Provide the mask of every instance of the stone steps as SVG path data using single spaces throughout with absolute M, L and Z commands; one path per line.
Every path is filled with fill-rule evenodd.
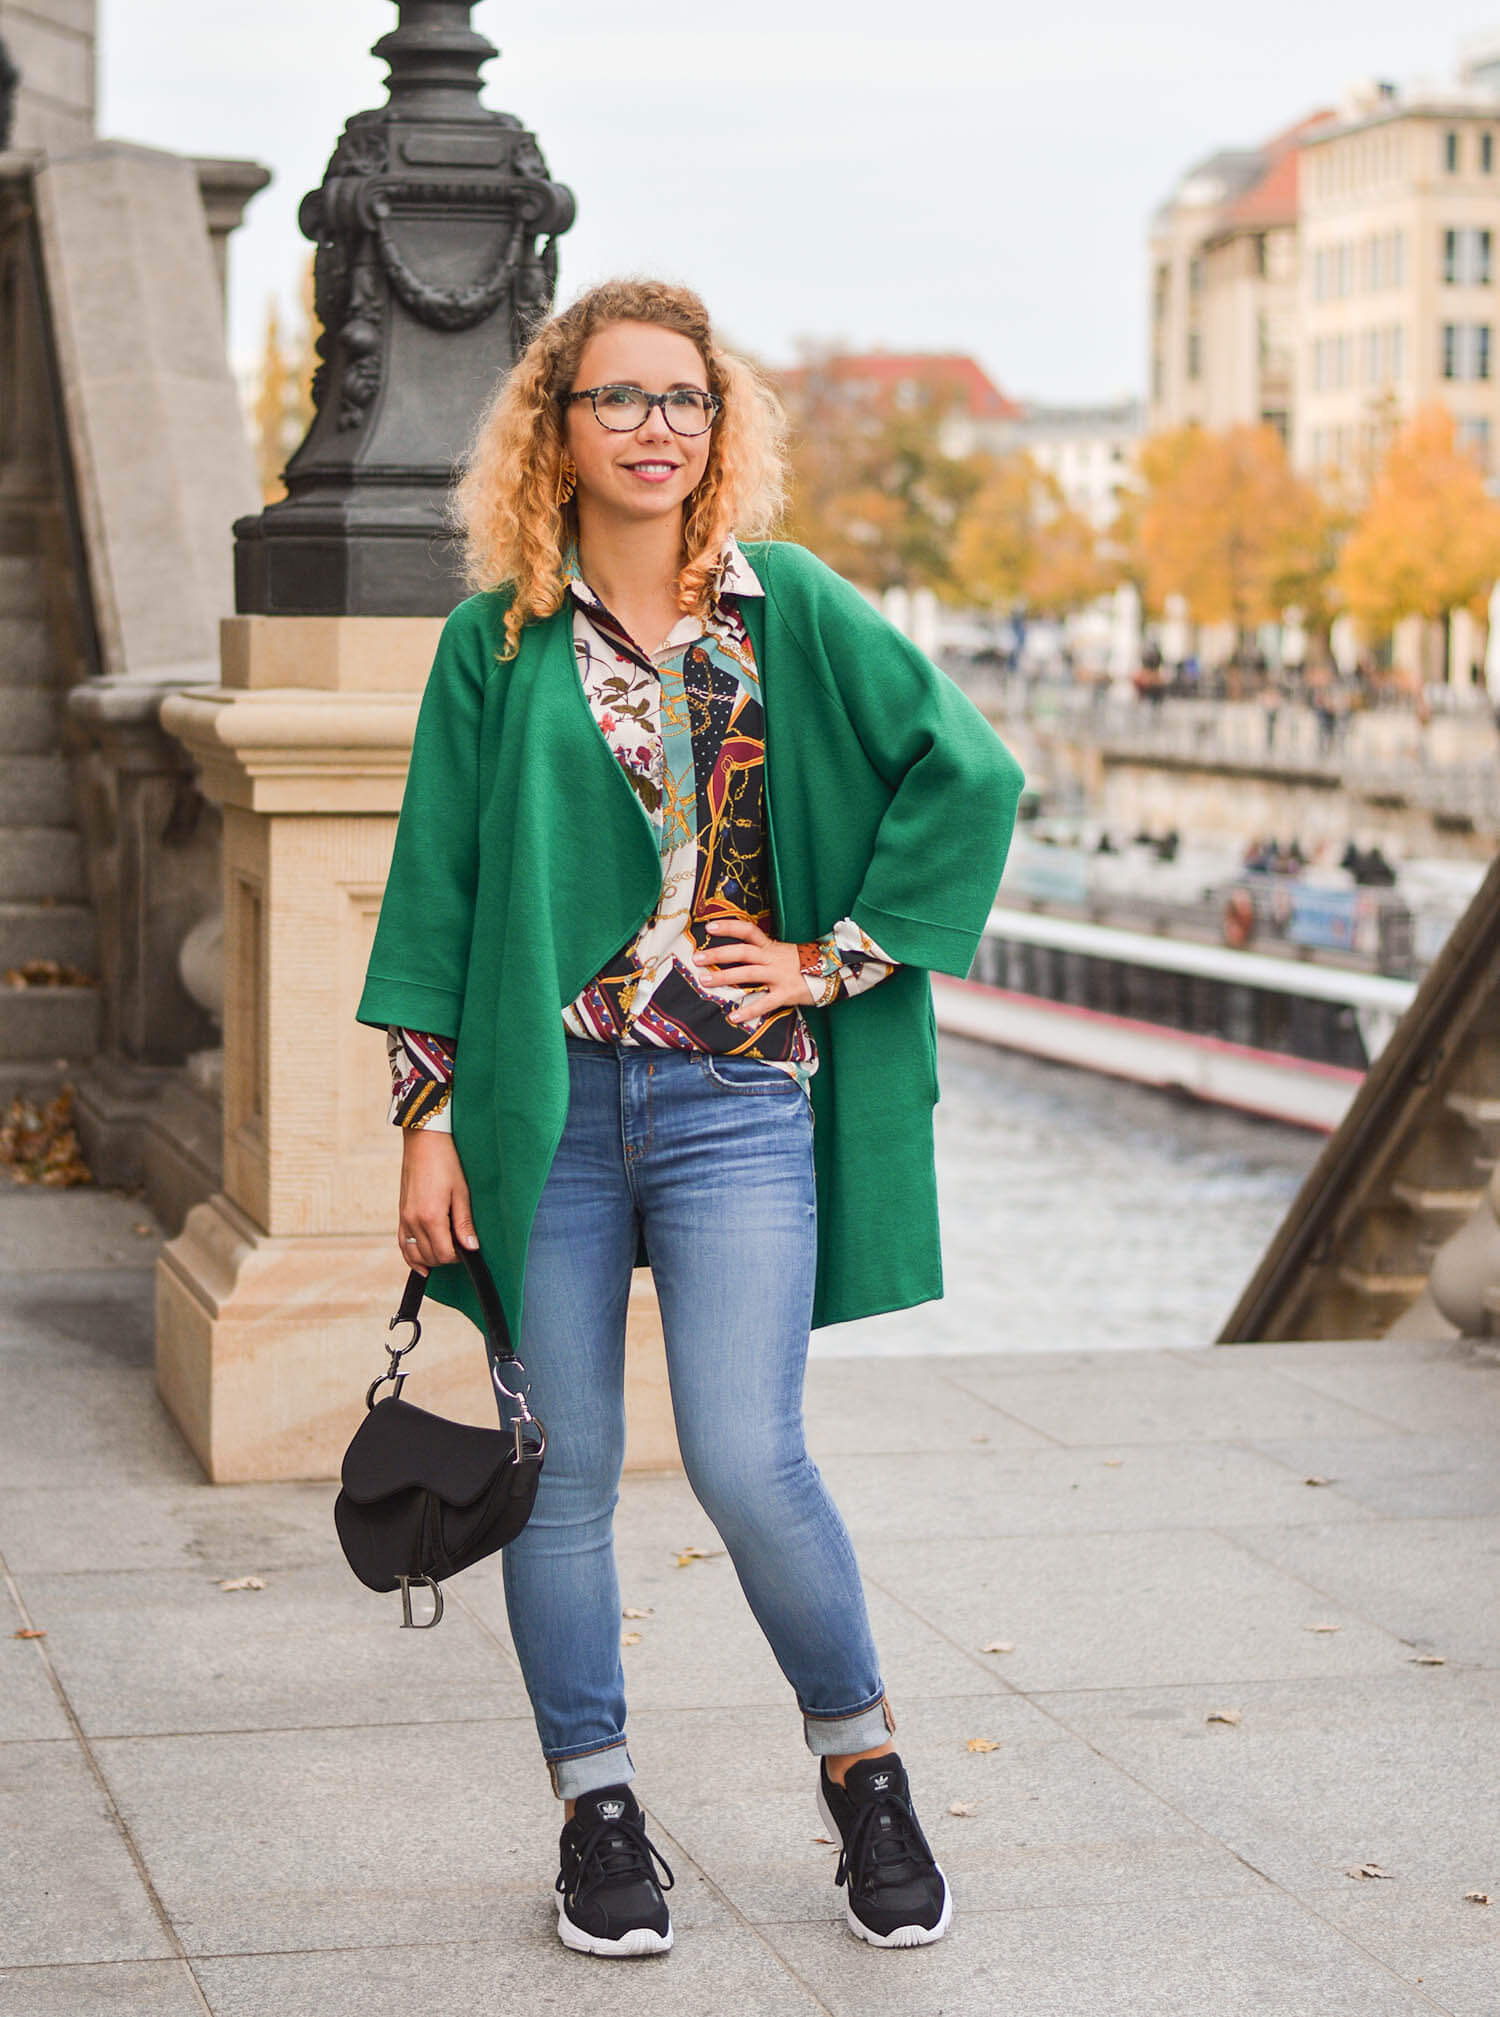
M 41 570 L 35 555 L 0 553 L 0 618 L 39 618 L 43 612 Z
M 92 1056 L 98 1045 L 101 1000 L 97 989 L 90 987 L 9 987 L 0 982 L 0 1071 L 18 1063 L 55 1068 L 60 1060 L 82 1060 Z
M 45 687 L 18 686 L 0 690 L 0 754 L 54 754 L 59 746 L 61 730 L 61 709 L 56 693 Z
M 0 902 L 0 973 L 34 959 L 50 959 L 71 964 L 92 975 L 96 973 L 97 951 L 96 926 L 93 911 L 84 903 Z
M 18 755 L 0 754 L 0 826 L 71 828 L 75 823 L 75 811 L 71 781 L 66 761 L 56 753 L 31 753 Z
M 75 830 L 50 827 L 0 826 L 0 898 L 9 903 L 34 902 L 49 898 L 63 903 L 88 901 L 82 838 Z
M 52 653 L 46 625 L 41 616 L 14 616 L 0 614 L 0 688 L 50 686 L 52 678 Z

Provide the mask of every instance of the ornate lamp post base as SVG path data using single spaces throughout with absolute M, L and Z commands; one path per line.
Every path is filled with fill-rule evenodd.
M 574 220 L 573 194 L 550 178 L 536 141 L 513 117 L 481 105 L 479 67 L 498 52 L 469 25 L 472 0 L 398 0 L 399 26 L 374 46 L 390 67 L 387 105 L 349 120 L 319 188 L 304 197 L 298 219 L 315 244 L 315 309 L 322 326 L 313 389 L 315 419 L 284 473 L 289 496 L 235 525 L 236 606 L 244 614 L 445 615 L 463 593 L 444 513 L 447 493 L 480 406 L 554 298 L 557 238 Z

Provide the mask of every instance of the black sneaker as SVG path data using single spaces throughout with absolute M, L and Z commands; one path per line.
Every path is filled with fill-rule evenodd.
M 826 1762 L 820 1762 L 818 1811 L 826 1826 L 843 1843 L 834 1882 L 846 1885 L 846 1917 L 851 1931 L 862 1940 L 882 1948 L 929 1944 L 941 1938 L 951 1919 L 951 1894 L 912 1809 L 907 1775 L 896 1753 L 858 1761 L 849 1768 L 842 1788 L 828 1777 Z
M 576 1951 L 612 1957 L 665 1953 L 673 1943 L 667 1906 L 651 1866 L 653 1857 L 665 1873 L 665 1888 L 673 1888 L 674 1874 L 644 1832 L 644 1816 L 627 1783 L 597 1789 L 577 1798 L 574 1815 L 561 1830 L 558 1918 L 558 1932 L 565 1946 Z

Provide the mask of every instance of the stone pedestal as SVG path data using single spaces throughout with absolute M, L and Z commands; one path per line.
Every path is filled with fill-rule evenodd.
M 353 1021 L 390 857 L 419 695 L 441 626 L 434 618 L 237 617 L 223 623 L 221 685 L 168 699 L 161 720 L 195 757 L 205 794 L 222 808 L 225 935 L 223 1191 L 194 1209 L 159 1263 L 157 1363 L 160 1392 L 213 1480 L 334 1477 L 369 1383 L 383 1366 L 382 1343 L 404 1279 L 394 1239 L 400 1136 L 387 1122 L 383 1038 Z M 495 1420 L 482 1344 L 467 1319 L 435 1306 L 411 1365 L 412 1396 L 433 1409 L 484 1423 Z M 631 1423 L 628 1464 L 645 1469 L 677 1462 L 653 1299 L 642 1275 L 632 1297 L 627 1405 Z

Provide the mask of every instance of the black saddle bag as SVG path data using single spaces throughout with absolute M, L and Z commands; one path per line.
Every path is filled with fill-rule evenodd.
M 373 1591 L 402 1590 L 402 1626 L 414 1626 L 410 1589 L 426 1585 L 432 1592 L 432 1615 L 419 1623 L 425 1629 L 443 1616 L 442 1580 L 503 1547 L 523 1528 L 532 1511 L 546 1448 L 546 1429 L 531 1413 L 523 1391 L 504 1382 L 512 1371 L 523 1374 L 489 1270 L 477 1251 L 460 1250 L 483 1311 L 492 1376 L 506 1428 L 490 1429 L 452 1421 L 402 1400 L 401 1359 L 419 1343 L 419 1313 L 427 1277 L 413 1270 L 390 1329 L 409 1323 L 413 1335 L 405 1346 L 387 1345 L 391 1364 L 367 1390 L 367 1414 L 345 1451 L 334 1517 L 338 1537 L 355 1575 Z M 393 1391 L 377 1401 L 377 1391 L 389 1381 Z

